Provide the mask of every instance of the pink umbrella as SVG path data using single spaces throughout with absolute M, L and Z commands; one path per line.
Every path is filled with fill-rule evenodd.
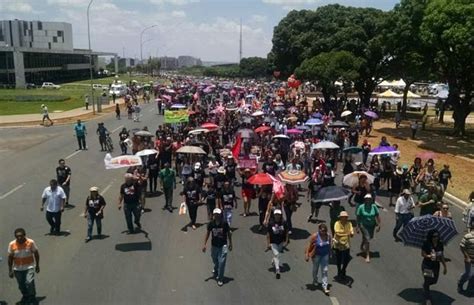
M 207 129 L 215 129 L 219 128 L 219 126 L 213 123 L 208 122 L 203 124 L 202 123 L 201 127 Z
M 302 134 L 303 132 L 302 130 L 296 129 L 289 129 L 288 131 L 287 129 L 287 134 Z

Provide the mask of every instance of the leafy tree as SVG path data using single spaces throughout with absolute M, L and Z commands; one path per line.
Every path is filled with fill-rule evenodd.
M 247 58 L 242 58 L 239 65 L 240 69 L 240 75 L 243 77 L 250 77 L 254 78 L 265 77 L 269 75 L 270 73 L 268 62 L 266 58 L 254 57 Z
M 317 81 L 326 102 L 330 102 L 332 96 L 337 97 L 337 89 L 335 85 L 335 81 L 341 81 L 345 84 L 349 84 L 359 77 L 358 71 L 362 63 L 361 59 L 356 57 L 351 53 L 347 51 L 332 51 L 330 52 L 325 52 L 304 61 L 299 68 L 296 69 L 296 76 L 313 81 Z
M 465 121 L 471 110 L 472 91 L 474 83 L 474 2 L 471 0 L 430 0 L 427 6 L 420 30 L 423 41 L 431 48 L 435 51 L 434 60 L 437 67 L 437 73 L 441 79 L 447 80 L 449 87 L 449 94 L 447 102 L 452 105 L 454 111 L 453 115 L 454 123 L 454 134 L 465 136 Z M 461 93 L 465 94 L 461 98 Z

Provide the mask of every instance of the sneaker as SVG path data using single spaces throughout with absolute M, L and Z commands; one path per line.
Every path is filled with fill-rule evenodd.
M 312 215 L 309 215 L 308 219 L 307 217 L 307 222 L 311 222 L 312 218 Z
M 280 273 L 276 273 L 276 279 L 280 279 L 281 277 Z
M 92 239 L 89 235 L 87 238 L 86 236 L 85 243 L 87 243 Z
M 198 228 L 194 225 L 192 225 L 192 229 L 195 230 Z
M 323 290 L 325 294 L 325 295 L 329 296 L 330 292 L 330 290 L 326 288 L 323 289 L 325 290 Z
M 218 280 L 217 283 L 217 285 L 220 287 L 224 285 L 222 284 L 224 284 L 222 280 Z
M 141 214 L 144 214 L 145 213 L 145 209 L 142 208 L 141 210 Z
M 289 235 L 292 235 L 292 231 L 290 229 L 288 232 Z

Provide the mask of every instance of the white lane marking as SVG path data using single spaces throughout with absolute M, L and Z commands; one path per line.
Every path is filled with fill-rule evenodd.
M 17 186 L 8 192 L 4 194 L 1 197 L 0 195 L 0 200 L 4 199 L 13 193 L 22 188 L 25 184 L 24 182 L 23 184 L 21 184 Z
M 66 160 L 71 158 L 77 154 L 81 152 L 81 150 L 78 150 L 68 156 L 64 158 L 66 159 Z
M 114 133 L 119 130 L 123 128 L 125 126 L 123 125 L 120 126 L 115 129 L 110 132 L 113 133 Z
M 101 193 L 101 195 L 104 195 L 112 186 L 115 180 L 112 181 L 105 187 Z
M 337 299 L 336 297 L 330 297 L 330 302 L 331 300 L 332 305 L 340 305 L 340 304 Z

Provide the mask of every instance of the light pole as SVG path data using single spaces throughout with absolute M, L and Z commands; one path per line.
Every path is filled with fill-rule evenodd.
M 87 8 L 87 18 L 88 38 L 89 53 L 90 73 L 90 84 L 92 103 L 93 115 L 95 115 L 95 104 L 94 97 L 93 80 L 92 61 L 92 51 L 91 47 L 90 30 L 90 21 L 89 14 L 90 8 L 94 0 L 90 0 L 90 2 Z
M 143 35 L 145 31 L 152 28 L 157 26 L 156 24 L 154 25 L 152 25 L 143 29 L 140 34 L 140 57 L 142 63 L 143 61 L 142 47 L 143 45 Z

